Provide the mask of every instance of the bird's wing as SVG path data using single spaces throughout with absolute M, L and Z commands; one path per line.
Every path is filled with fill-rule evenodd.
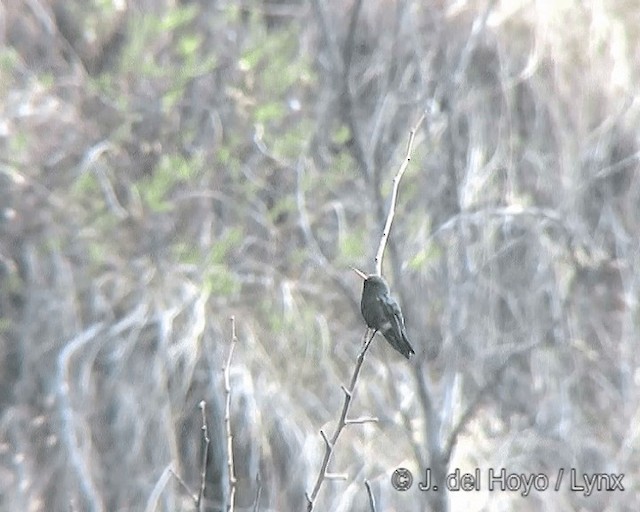
M 404 321 L 402 313 L 398 304 L 390 295 L 384 295 L 379 298 L 380 302 L 385 313 L 385 318 L 392 319 L 395 323 L 397 328 L 401 331 L 404 327 Z

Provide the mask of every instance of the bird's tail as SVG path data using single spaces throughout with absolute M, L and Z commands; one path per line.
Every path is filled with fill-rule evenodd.
M 415 352 L 411 346 L 411 345 L 404 330 L 397 332 L 392 329 L 388 329 L 384 334 L 385 337 L 392 347 L 406 358 L 410 359 Z

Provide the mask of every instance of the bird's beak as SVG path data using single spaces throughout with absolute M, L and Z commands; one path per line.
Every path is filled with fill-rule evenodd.
M 356 274 L 364 280 L 366 280 L 368 277 L 369 276 L 360 270 L 354 267 L 350 267 Z

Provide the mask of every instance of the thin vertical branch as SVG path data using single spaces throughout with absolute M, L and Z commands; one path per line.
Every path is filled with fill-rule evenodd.
M 203 399 L 199 404 L 201 410 L 202 422 L 203 450 L 202 457 L 201 478 L 200 489 L 196 504 L 197 509 L 201 512 L 203 509 L 203 501 L 206 485 L 206 473 L 208 458 L 208 452 L 210 441 L 206 419 L 206 403 Z
M 338 476 L 327 471 L 337 440 L 345 426 L 350 423 L 365 423 L 363 419 L 351 421 L 347 419 L 347 417 L 355 391 L 358 377 L 367 351 L 377 331 L 373 331 L 364 345 L 357 358 L 356 364 L 348 387 L 341 386 L 345 396 L 342 409 L 338 423 L 334 432 L 330 439 L 327 436 L 321 429 L 320 434 L 325 442 L 325 451 L 321 467 L 311 494 L 305 493 L 307 501 L 307 512 L 312 512 L 319 491 L 324 480 L 328 478 L 335 478 Z M 366 421 L 376 422 L 377 418 L 366 418 Z
M 253 512 L 258 512 L 260 507 L 260 502 L 262 490 L 262 485 L 260 477 L 260 474 L 257 474 L 256 477 L 257 490 L 255 499 L 254 503 Z
M 225 414 L 224 418 L 227 438 L 227 459 L 228 473 L 229 499 L 227 505 L 227 512 L 233 512 L 234 508 L 236 488 L 236 481 L 233 457 L 233 439 L 231 427 L 230 412 L 231 395 L 230 378 L 230 367 L 234 350 L 237 340 L 235 325 L 235 317 L 231 316 L 231 327 L 232 333 L 231 340 L 231 344 L 226 364 L 223 369 L 225 396 Z
M 206 473 L 208 461 L 208 454 L 210 442 L 210 438 L 208 434 L 208 427 L 206 419 L 206 402 L 203 400 L 198 404 L 201 411 L 202 424 L 201 428 L 202 432 L 202 451 L 201 474 L 200 486 L 198 494 L 193 493 L 190 488 L 179 474 L 175 472 L 170 465 L 167 469 L 168 473 L 174 476 L 181 486 L 194 502 L 195 510 L 199 512 L 203 512 L 204 508 L 204 496 L 206 488 Z
M 346 424 L 361 423 L 372 421 L 377 421 L 377 418 L 362 418 L 351 420 L 347 417 L 365 355 L 376 333 L 375 330 L 367 340 L 358 356 L 348 389 L 342 386 L 345 396 L 341 413 L 336 429 L 330 439 L 321 429 L 320 434 L 325 442 L 325 451 L 321 467 L 311 494 L 305 493 L 307 501 L 307 512 L 312 512 L 318 494 L 324 480 L 330 478 L 335 478 L 339 476 L 327 471 L 337 440 Z M 377 274 L 381 276 L 382 259 L 394 217 L 400 180 L 407 168 L 412 156 L 415 135 L 425 118 L 427 112 L 423 112 L 419 119 L 410 132 L 405 158 L 394 178 L 391 202 L 385 226 L 375 260 Z M 370 502 L 373 510 L 375 510 L 375 502 Z M 374 499 L 370 493 L 370 500 Z M 369 493 L 371 488 L 367 487 Z
M 376 508 L 375 499 L 372 492 L 371 486 L 369 481 L 365 479 L 364 484 L 366 488 L 368 496 L 370 508 L 371 512 L 376 512 Z
M 424 111 L 412 129 L 411 129 L 406 152 L 405 157 L 393 180 L 393 187 L 390 205 L 385 225 L 375 259 L 375 271 L 377 275 L 382 275 L 382 262 L 384 253 L 393 222 L 397 200 L 399 185 L 402 178 L 412 158 L 413 148 L 416 133 L 426 117 L 426 111 Z

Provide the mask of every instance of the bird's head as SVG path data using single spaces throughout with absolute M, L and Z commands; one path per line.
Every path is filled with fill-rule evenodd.
M 373 291 L 388 292 L 389 290 L 388 284 L 386 282 L 380 275 L 374 274 L 367 274 L 354 267 L 351 267 L 354 272 L 360 277 L 364 280 L 364 285 L 365 289 L 369 289 Z

